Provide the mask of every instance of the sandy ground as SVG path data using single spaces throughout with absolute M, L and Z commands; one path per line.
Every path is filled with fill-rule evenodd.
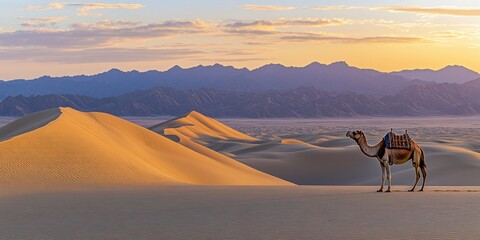
M 431 187 L 425 192 L 406 193 L 407 186 L 399 186 L 397 192 L 387 193 L 375 193 L 375 186 L 352 187 L 334 186 L 252 187 L 167 187 L 119 190 L 91 190 L 43 193 L 13 194 L 2 193 L 0 199 L 0 239 L 476 239 L 480 238 L 480 209 L 477 204 L 480 197 L 480 187 Z

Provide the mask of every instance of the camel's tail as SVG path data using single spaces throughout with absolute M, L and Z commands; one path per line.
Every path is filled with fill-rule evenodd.
M 420 162 L 420 166 L 421 168 L 425 168 L 427 167 L 425 161 L 425 156 L 422 148 L 421 150 Z

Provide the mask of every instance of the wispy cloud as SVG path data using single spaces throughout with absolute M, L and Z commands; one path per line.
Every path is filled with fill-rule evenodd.
M 441 7 L 427 7 L 407 6 L 391 6 L 387 7 L 378 7 L 372 8 L 378 10 L 384 10 L 398 12 L 406 12 L 422 14 L 442 15 L 465 16 L 480 16 L 480 8 L 463 8 Z
M 468 8 L 446 7 L 431 7 L 409 6 L 373 6 L 369 7 L 365 6 L 353 6 L 333 5 L 331 6 L 323 6 L 307 7 L 307 9 L 320 10 L 326 10 L 324 11 L 333 10 L 356 10 L 360 9 L 373 11 L 378 10 L 396 12 L 407 12 L 420 14 L 439 15 L 467 16 L 480 16 L 480 8 Z
M 284 6 L 266 5 L 257 5 L 248 4 L 243 6 L 243 7 L 245 10 L 256 11 L 281 11 L 292 10 L 296 9 L 296 7 L 290 6 Z
M 124 62 L 143 62 L 180 59 L 187 57 L 193 57 L 202 54 L 203 52 L 199 50 L 186 48 L 182 49 L 173 49 L 143 48 L 106 48 L 76 49 L 72 50 L 66 49 L 57 49 L 31 48 L 27 50 L 15 48 L 10 48 L 6 49 L 0 49 L 0 60 L 24 60 L 44 62 L 50 62 L 67 64 L 86 63 Z
M 376 36 L 374 37 L 354 38 L 350 40 L 347 40 L 347 42 L 360 43 L 424 43 L 429 42 L 429 41 L 423 38 L 415 37 L 410 37 L 390 36 Z
M 231 23 L 224 25 L 224 32 L 231 33 L 241 34 L 258 35 L 273 34 L 278 32 L 276 28 L 289 27 L 316 27 L 330 25 L 338 25 L 347 24 L 348 21 L 343 19 L 312 18 L 304 19 L 298 18 L 296 19 L 288 19 L 268 20 L 246 21 L 239 21 Z
M 25 21 L 20 24 L 24 27 L 32 27 L 36 28 L 49 26 L 53 26 L 59 22 L 64 20 L 67 18 L 65 17 L 39 17 L 35 18 L 27 18 L 29 19 Z M 25 18 L 23 17 L 18 17 L 23 19 Z
M 335 6 L 335 5 L 333 6 L 319 6 L 311 7 L 308 9 L 319 10 L 344 10 L 361 9 L 368 9 L 368 7 L 352 6 L 347 6 L 339 5 Z
M 53 3 L 49 3 L 49 4 L 45 6 L 29 5 L 27 7 L 28 10 L 46 10 L 57 9 L 61 9 L 65 7 L 65 4 L 57 2 Z
M 334 18 L 330 19 L 326 18 L 314 18 L 301 19 L 290 19 L 268 20 L 260 20 L 247 22 L 243 21 L 240 21 L 225 25 L 228 27 L 255 27 L 286 26 L 313 26 L 334 25 L 338 25 L 345 24 L 347 21 L 343 19 L 338 19 Z
M 88 16 L 92 10 L 101 9 L 139 9 L 145 6 L 141 4 L 125 4 L 115 3 L 111 4 L 103 3 L 62 3 L 56 2 L 54 3 L 50 3 L 45 6 L 39 6 L 31 5 L 27 6 L 27 10 L 43 10 L 62 9 L 66 7 L 80 7 L 76 15 L 83 16 Z
M 107 19 L 107 20 L 98 21 L 94 23 L 75 23 L 70 26 L 74 29 L 81 30 L 91 29 L 89 30 L 96 29 L 118 29 L 126 27 L 132 27 L 137 26 L 141 23 L 136 21 L 124 20 L 112 21 Z
M 208 31 L 206 22 L 199 21 L 167 21 L 145 25 L 137 25 L 133 22 L 123 21 L 111 22 L 107 21 L 103 21 L 91 24 L 74 24 L 70 30 L 54 30 L 38 29 L 8 32 L 4 32 L 0 33 L 0 46 L 22 46 L 26 47 L 33 46 L 39 46 L 53 48 L 63 48 L 94 47 L 101 46 L 115 41 L 142 40 L 156 38 L 177 36 L 186 34 L 201 33 Z
M 338 36 L 326 34 L 312 33 L 298 33 L 294 34 L 288 34 L 279 38 L 282 40 L 294 41 L 299 42 L 321 42 L 344 43 L 380 43 L 384 44 L 389 43 L 423 43 L 428 42 L 427 40 L 419 37 L 414 37 L 392 36 L 383 36 L 361 37 L 359 38 L 343 36 Z
M 115 4 L 95 3 L 84 3 L 82 4 L 69 4 L 69 6 L 79 6 L 81 7 L 77 14 L 80 16 L 87 16 L 91 10 L 100 9 L 138 9 L 144 7 L 142 4 Z

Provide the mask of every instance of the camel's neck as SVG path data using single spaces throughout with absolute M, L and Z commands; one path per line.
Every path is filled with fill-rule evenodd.
M 376 157 L 378 152 L 380 149 L 382 145 L 381 142 L 380 142 L 374 146 L 372 146 L 368 145 L 367 140 L 365 136 L 362 136 L 357 142 L 362 152 L 366 155 L 370 157 Z

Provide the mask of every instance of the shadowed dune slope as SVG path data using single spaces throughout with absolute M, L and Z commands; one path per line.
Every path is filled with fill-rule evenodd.
M 29 132 L 46 125 L 47 124 L 60 116 L 61 112 L 59 108 L 55 108 L 47 110 L 40 111 L 17 120 L 10 123 L 1 128 L 0 129 L 0 141 L 4 141 L 19 135 Z
M 238 131 L 216 120 L 195 111 L 192 111 L 186 115 L 151 127 L 149 128 L 155 132 L 167 135 L 181 135 L 190 138 L 197 139 L 203 137 L 212 137 L 222 139 L 231 139 L 253 141 L 256 139 Z
M 30 186 L 39 185 L 52 187 L 59 186 L 112 186 L 162 184 L 177 184 L 181 183 L 223 185 L 286 185 L 290 183 L 261 172 L 229 158 L 217 158 L 214 154 L 207 156 L 188 148 L 135 124 L 105 113 L 86 113 L 67 108 L 59 108 L 46 111 L 20 119 L 2 128 L 0 137 L 7 140 L 0 142 L 0 183 L 22 186 Z

